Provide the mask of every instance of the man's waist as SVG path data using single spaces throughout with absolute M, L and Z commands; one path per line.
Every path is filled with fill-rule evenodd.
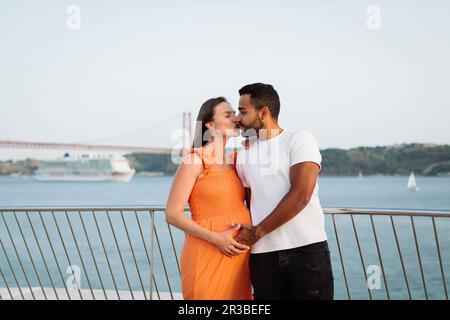
M 292 238 L 287 240 L 274 237 L 270 239 L 266 239 L 262 238 L 257 243 L 252 246 L 251 251 L 252 254 L 256 254 L 270 252 L 279 251 L 283 251 L 306 247 L 312 245 L 319 244 L 327 241 L 327 236 L 325 231 L 320 231 L 313 235 L 308 235 L 308 236 Z

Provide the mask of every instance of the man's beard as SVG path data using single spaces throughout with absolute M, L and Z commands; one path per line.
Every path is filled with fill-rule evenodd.
M 247 138 L 254 137 L 259 135 L 259 130 L 263 129 L 264 127 L 263 123 L 259 117 L 256 117 L 252 123 L 247 126 L 244 126 L 241 124 L 242 125 L 240 126 L 244 128 L 241 133 L 242 137 Z

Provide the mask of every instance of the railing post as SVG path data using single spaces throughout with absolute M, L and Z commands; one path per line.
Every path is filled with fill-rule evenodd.
M 153 259 L 154 253 L 154 211 L 150 211 L 151 221 L 151 228 L 150 247 L 150 278 L 149 276 L 150 282 L 150 300 L 153 300 L 153 274 L 154 270 L 153 269 L 154 263 Z
M 137 212 L 135 209 L 135 215 L 137 223 L 141 237 L 142 242 L 144 249 L 145 255 L 149 264 L 149 270 L 150 268 L 151 263 L 150 258 L 148 252 L 147 244 L 146 244 L 144 235 L 142 229 L 141 224 L 138 217 Z M 160 299 L 160 297 L 157 284 L 155 283 L 155 288 L 159 301 Z M 153 281 L 155 281 L 155 279 L 153 274 Z M 146 292 L 145 295 L 147 294 Z M 146 298 L 147 300 L 147 295 Z

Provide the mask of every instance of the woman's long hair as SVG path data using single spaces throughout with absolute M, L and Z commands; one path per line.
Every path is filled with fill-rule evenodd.
M 197 148 L 202 147 L 208 143 L 210 138 L 211 138 L 211 134 L 208 134 L 209 130 L 206 126 L 207 123 L 213 121 L 215 113 L 215 109 L 217 105 L 223 102 L 229 102 L 223 97 L 215 97 L 217 98 L 212 98 L 204 102 L 199 111 L 195 127 L 195 132 L 193 142 L 193 148 Z

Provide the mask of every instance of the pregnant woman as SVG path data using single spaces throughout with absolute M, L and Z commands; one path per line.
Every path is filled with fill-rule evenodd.
M 207 100 L 202 106 L 198 116 L 193 148 L 185 154 L 174 178 L 167 204 L 166 221 L 185 232 L 185 239 L 180 260 L 183 298 L 189 300 L 224 299 L 251 300 L 252 296 L 249 269 L 249 247 L 236 242 L 233 237 L 239 232 L 240 224 L 251 224 L 250 214 L 245 204 L 245 190 L 235 170 L 236 152 L 226 153 L 225 146 L 229 138 L 239 135 L 238 120 L 232 108 L 225 98 L 219 97 Z M 183 212 L 188 201 L 192 216 L 190 218 Z

